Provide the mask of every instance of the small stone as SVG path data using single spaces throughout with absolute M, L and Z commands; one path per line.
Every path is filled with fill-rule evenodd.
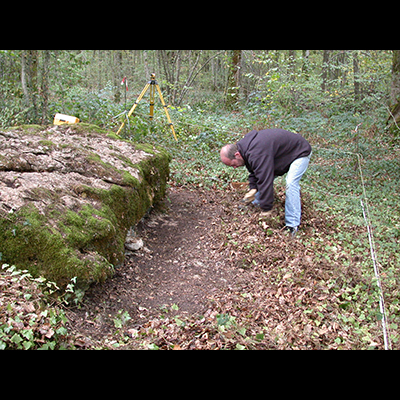
M 142 239 L 130 239 L 129 242 L 125 243 L 125 248 L 130 251 L 138 251 L 143 248 L 144 244 Z

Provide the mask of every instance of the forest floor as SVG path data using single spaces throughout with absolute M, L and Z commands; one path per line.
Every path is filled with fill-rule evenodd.
M 371 317 L 355 318 L 348 294 L 362 286 L 374 296 L 373 285 L 364 278 L 360 267 L 362 256 L 347 260 L 351 267 L 344 267 L 343 260 L 350 256 L 329 241 L 331 233 L 337 229 L 333 218 L 315 211 L 307 194 L 303 195 L 303 224 L 296 238 L 292 238 L 284 230 L 284 189 L 277 187 L 274 217 L 265 221 L 253 206 L 244 209 L 239 206 L 246 188 L 217 191 L 171 186 L 162 208 L 152 212 L 138 225 L 135 233 L 144 243 L 143 248 L 127 257 L 125 264 L 117 270 L 115 277 L 100 285 L 93 286 L 86 294 L 80 308 L 67 310 L 69 330 L 74 334 L 74 346 L 81 348 L 164 349 L 333 349 L 383 348 L 378 320 Z M 352 235 L 358 235 L 354 227 L 349 227 Z

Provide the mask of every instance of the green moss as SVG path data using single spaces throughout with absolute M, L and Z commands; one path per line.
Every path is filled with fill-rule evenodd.
M 154 152 L 155 156 L 145 160 L 145 161 L 138 164 L 137 166 L 140 170 L 149 187 L 153 188 L 155 192 L 154 203 L 161 201 L 165 195 L 167 183 L 168 178 L 170 174 L 170 170 L 169 163 L 171 162 L 172 158 L 169 153 L 161 148 L 157 147 L 152 150 Z M 146 152 L 151 153 L 151 149 L 147 148 Z M 163 179 L 160 177 L 167 177 L 167 179 Z M 134 146 L 138 149 L 138 144 Z M 149 145 L 142 145 L 147 147 Z
M 86 159 L 92 171 L 96 171 L 97 175 L 103 177 L 110 177 L 113 182 L 124 184 L 126 179 L 127 185 L 134 184 L 138 181 L 132 182 L 133 176 L 132 179 L 128 178 L 129 173 L 125 171 L 121 171 L 111 164 L 103 161 L 99 155 L 95 153 L 89 153 Z
M 47 147 L 50 149 L 53 149 L 51 148 L 56 147 L 56 143 L 55 145 L 52 141 L 48 140 L 41 140 L 40 142 L 39 140 L 39 144 L 42 146 Z
M 28 134 L 36 134 L 46 129 L 46 126 L 37 125 L 31 124 L 33 125 L 23 125 L 15 127 L 12 128 L 13 131 L 21 132 Z
M 116 140 L 120 140 L 121 138 L 119 136 L 112 132 L 113 133 L 110 133 L 106 136 L 109 138 Z
M 128 171 L 123 171 L 123 184 L 127 186 L 137 187 L 139 182 L 137 178 L 133 177 Z
M 119 153 L 112 153 L 112 155 L 122 161 L 124 165 L 124 167 L 127 167 L 136 168 L 136 165 L 132 163 L 132 161 L 127 157 Z
M 100 254 L 112 264 L 116 265 L 123 261 L 121 257 L 125 238 L 118 230 L 118 223 L 114 212 L 107 206 L 103 206 L 99 211 L 87 203 L 79 212 L 75 212 L 68 210 L 59 223 L 59 229 L 67 245 L 70 247 L 78 249 L 81 253 L 88 252 L 95 252 Z
M 80 212 L 76 213 L 70 210 L 67 211 L 60 223 L 61 229 L 65 235 L 67 244 L 82 250 L 86 248 L 91 241 L 105 239 L 110 239 L 115 232 L 115 229 L 111 221 L 105 217 L 105 213 L 94 209 L 91 205 L 87 204 L 82 209 Z
M 138 150 L 143 151 L 149 154 L 156 154 L 159 152 L 163 152 L 164 150 L 158 147 L 148 144 L 134 144 L 135 148 Z
M 23 207 L 18 213 L 6 219 L 0 217 L 0 251 L 4 262 L 17 264 L 21 268 L 27 269 L 35 276 L 41 275 L 55 282 L 61 287 L 65 287 L 72 277 L 77 277 L 80 284 L 86 284 L 93 281 L 100 282 L 113 274 L 113 267 L 102 254 L 90 253 L 83 254 L 65 241 L 61 233 L 48 225 L 46 216 L 40 214 L 34 206 Z

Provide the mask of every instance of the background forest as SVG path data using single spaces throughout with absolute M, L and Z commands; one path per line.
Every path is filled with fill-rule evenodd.
M 128 90 L 127 97 L 129 109 L 148 80 L 151 73 L 155 72 L 167 102 L 173 106 L 183 108 L 187 105 L 208 112 L 220 112 L 224 110 L 245 111 L 258 115 L 261 119 L 289 117 L 299 118 L 306 115 L 309 120 L 318 124 L 321 118 L 348 118 L 352 120 L 354 115 L 365 114 L 368 120 L 383 128 L 389 120 L 395 134 L 398 129 L 390 116 L 398 117 L 400 83 L 399 72 L 399 50 L 0 50 L 0 127 L 31 123 L 47 124 L 51 122 L 54 114 L 60 112 L 78 116 L 82 121 L 112 127 L 112 117 L 120 113 L 125 107 L 125 86 L 121 86 L 122 78 L 127 77 Z

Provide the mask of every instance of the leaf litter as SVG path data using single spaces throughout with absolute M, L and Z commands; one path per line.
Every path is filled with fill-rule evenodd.
M 211 191 L 171 186 L 163 210 L 154 211 L 143 220 L 134 233 L 144 241 L 144 247 L 137 252 L 131 253 L 114 278 L 89 290 L 80 310 L 69 310 L 68 315 L 72 329 L 79 335 L 87 338 L 85 347 L 136 349 L 206 350 L 231 349 L 350 349 L 383 348 L 378 316 L 374 312 L 377 305 L 373 282 L 362 274 L 363 256 L 352 257 L 339 244 L 332 241 L 332 233 L 347 229 L 354 235 L 363 235 L 362 228 L 338 226 L 334 217 L 317 212 L 307 194 L 303 194 L 303 224 L 296 238 L 292 238 L 284 229 L 284 188 L 277 187 L 273 217 L 262 219 L 259 211 L 252 206 L 243 208 L 240 201 L 246 190 L 245 185 L 223 191 Z M 359 293 L 362 289 L 369 294 L 369 314 L 357 301 L 366 301 Z

